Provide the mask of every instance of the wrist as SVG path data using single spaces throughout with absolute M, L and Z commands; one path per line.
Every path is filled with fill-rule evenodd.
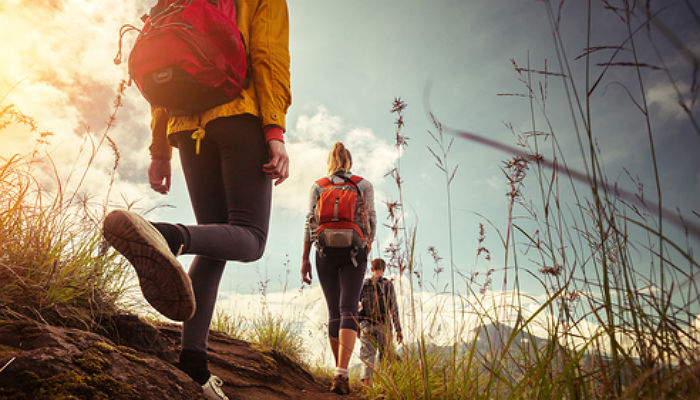
M 284 130 L 280 126 L 276 125 L 268 125 L 263 128 L 266 142 L 270 142 L 272 140 L 277 140 L 285 144 L 284 137 Z

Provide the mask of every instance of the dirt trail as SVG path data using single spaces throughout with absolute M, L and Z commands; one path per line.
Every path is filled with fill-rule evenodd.
M 0 369 L 0 398 L 9 400 L 66 398 L 123 400 L 140 399 L 201 399 L 199 386 L 173 365 L 178 356 L 180 325 L 166 324 L 155 327 L 131 315 L 105 316 L 100 335 L 77 329 L 51 326 L 31 320 L 3 321 L 0 325 Z M 361 398 L 357 392 L 349 396 L 341 396 L 328 392 L 328 383 L 319 381 L 297 362 L 274 350 L 232 338 L 220 332 L 211 332 L 209 344 L 209 360 L 212 373 L 222 378 L 225 392 L 231 400 L 342 400 L 357 400 Z

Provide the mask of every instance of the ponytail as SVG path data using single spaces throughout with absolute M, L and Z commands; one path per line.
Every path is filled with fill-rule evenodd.
M 328 162 L 328 171 L 329 175 L 333 175 L 340 171 L 349 172 L 352 166 L 352 158 L 350 153 L 345 147 L 342 142 L 336 142 L 334 146 L 329 155 Z

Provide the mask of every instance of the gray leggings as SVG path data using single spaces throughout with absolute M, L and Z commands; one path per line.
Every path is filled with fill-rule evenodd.
M 196 311 L 194 317 L 183 324 L 182 349 L 205 352 L 209 329 L 218 292 L 218 288 L 227 259 L 247 262 L 259 259 L 264 251 L 269 224 L 271 195 L 271 181 L 262 173 L 262 166 L 269 158 L 260 120 L 251 114 L 215 119 L 206 126 L 206 137 L 201 141 L 199 154 L 195 154 L 195 143 L 188 132 L 177 133 L 175 137 L 197 225 L 185 226 L 186 236 L 185 253 L 196 254 L 189 270 L 196 301 Z
M 332 338 L 338 338 L 340 329 L 351 329 L 359 332 L 358 317 L 358 306 L 366 269 L 366 250 L 362 248 L 356 256 L 357 267 L 353 264 L 349 250 L 337 251 L 326 250 L 323 254 L 316 252 L 316 270 L 327 304 L 329 316 L 328 327 L 328 335 Z

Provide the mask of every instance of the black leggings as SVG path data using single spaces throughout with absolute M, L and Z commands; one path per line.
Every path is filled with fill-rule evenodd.
M 196 301 L 196 311 L 194 317 L 183 324 L 182 349 L 205 352 L 209 328 L 226 260 L 253 261 L 261 257 L 265 247 L 269 223 L 271 196 L 271 181 L 262 173 L 262 166 L 269 158 L 260 120 L 252 115 L 239 115 L 215 120 L 206 125 L 206 135 L 201 142 L 199 155 L 195 151 L 195 142 L 188 132 L 177 133 L 175 137 L 193 209 L 198 225 L 184 226 L 187 235 L 185 253 L 196 254 L 189 270 Z
M 356 256 L 357 267 L 354 265 L 349 251 L 325 251 L 324 254 L 316 252 L 316 270 L 327 304 L 329 316 L 328 327 L 328 335 L 332 338 L 338 338 L 340 329 L 351 329 L 359 332 L 358 317 L 358 305 L 363 284 L 367 261 L 366 250 L 362 248 Z

